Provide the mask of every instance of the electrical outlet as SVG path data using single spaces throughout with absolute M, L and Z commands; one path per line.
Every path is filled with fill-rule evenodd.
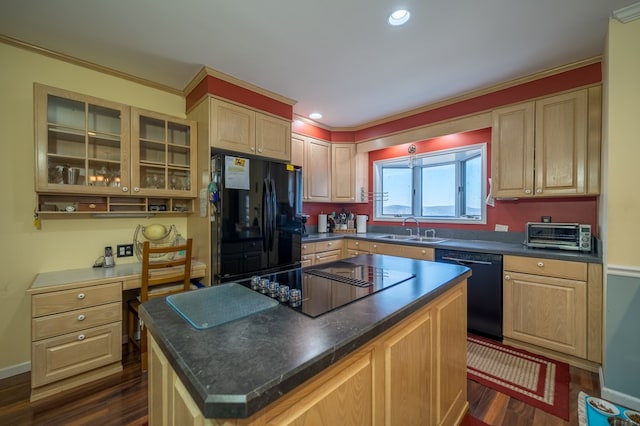
M 117 257 L 128 257 L 133 256 L 133 244 L 125 244 L 121 245 L 117 245 Z

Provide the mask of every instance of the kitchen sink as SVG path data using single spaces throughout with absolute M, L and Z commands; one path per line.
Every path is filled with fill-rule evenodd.
M 389 234 L 391 235 L 386 235 L 378 237 L 379 238 L 383 239 L 398 240 L 417 240 L 419 237 L 407 235 L 401 235 Z
M 408 241 L 421 242 L 435 244 L 447 241 L 447 239 L 438 238 L 430 237 L 421 237 L 413 235 L 402 235 L 390 234 L 388 235 L 384 235 L 377 238 L 385 239 L 401 241 Z
M 419 237 L 415 239 L 417 241 L 434 244 L 444 242 L 449 240 L 445 239 L 444 239 L 432 237 Z

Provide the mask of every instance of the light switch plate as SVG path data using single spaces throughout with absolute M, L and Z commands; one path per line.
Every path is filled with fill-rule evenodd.
M 502 232 L 507 232 L 508 230 L 508 225 L 496 224 L 495 227 L 495 231 Z

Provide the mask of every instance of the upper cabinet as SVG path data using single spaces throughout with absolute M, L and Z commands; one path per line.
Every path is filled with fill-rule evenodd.
M 212 97 L 210 100 L 211 104 L 211 147 L 241 153 L 261 156 L 269 158 L 290 161 L 291 157 L 291 125 L 289 121 L 255 111 L 248 108 L 220 100 Z
M 36 161 L 35 188 L 39 195 L 39 211 L 54 212 L 98 211 L 105 212 L 189 212 L 192 206 L 189 198 L 196 197 L 195 173 L 197 132 L 195 123 L 185 120 L 43 85 L 35 85 L 35 127 Z
M 304 187 L 304 191 L 303 197 L 305 201 L 324 202 L 331 201 L 331 143 L 311 138 L 307 138 L 304 148 L 303 183 Z
M 130 148 L 129 110 L 128 106 L 40 85 L 35 85 L 36 192 L 88 193 L 89 189 L 95 194 L 121 194 L 124 188 L 128 188 L 130 180 L 129 152 Z
M 144 195 L 185 195 L 196 196 L 195 173 L 192 173 L 192 167 L 195 167 L 197 154 L 196 143 L 196 134 L 193 123 L 187 120 L 174 118 L 161 114 L 132 108 L 132 182 L 132 192 Z
M 363 191 L 367 191 L 368 173 L 368 155 L 364 153 L 357 153 L 356 143 L 332 143 L 306 136 L 293 134 L 291 138 L 292 142 L 291 160 L 294 165 L 303 166 L 304 201 L 323 202 L 344 202 L 353 203 L 366 201 L 366 197 L 362 197 Z
M 367 190 L 368 154 L 357 153 L 356 143 L 336 143 L 331 145 L 332 150 L 331 155 L 332 167 L 331 190 L 331 197 L 333 202 L 358 202 L 362 201 L 362 193 Z
M 545 197 L 599 194 L 601 99 L 601 86 L 589 88 L 494 110 L 493 115 L 492 148 L 492 175 L 493 195 L 498 198 L 508 198 Z

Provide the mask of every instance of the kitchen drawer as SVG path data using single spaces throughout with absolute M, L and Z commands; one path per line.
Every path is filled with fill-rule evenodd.
M 315 254 L 315 258 L 313 264 L 315 265 L 328 262 L 339 260 L 342 258 L 342 252 L 341 248 L 336 250 L 331 250 L 327 251 L 319 252 Z
M 341 239 L 337 239 L 339 240 L 333 240 L 320 242 L 316 242 L 315 245 L 315 251 L 316 253 L 325 251 L 334 250 L 342 250 L 343 244 L 343 240 Z
M 505 255 L 503 259 L 503 271 L 513 271 L 537 275 L 551 276 L 555 277 L 585 281 L 587 280 L 587 263 L 528 257 L 512 256 Z
M 121 282 L 115 282 L 100 285 L 83 287 L 75 289 L 59 291 L 34 295 L 32 298 L 32 317 L 36 317 L 68 311 L 87 307 L 100 305 L 115 302 L 120 302 L 122 297 Z
M 122 357 L 122 322 L 118 322 L 47 339 L 42 340 L 32 343 L 32 369 L 31 373 L 32 387 L 34 388 L 120 361 Z
M 301 250 L 302 255 L 315 253 L 315 243 L 302 243 Z
M 116 302 L 108 304 L 94 307 L 83 308 L 63 313 L 39 317 L 32 320 L 32 340 L 34 341 L 101 325 L 120 321 L 122 316 L 121 302 Z
M 348 239 L 346 241 L 346 245 L 347 249 L 360 251 L 361 252 L 369 252 L 370 248 L 370 244 L 369 241 L 360 240 Z

